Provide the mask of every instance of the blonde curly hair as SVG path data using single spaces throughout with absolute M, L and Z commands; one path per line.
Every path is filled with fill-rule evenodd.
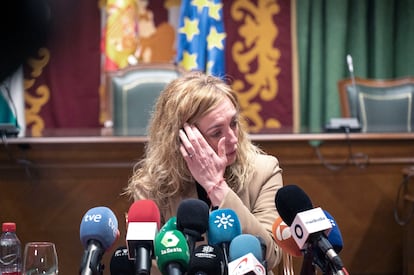
M 190 185 L 194 185 L 195 181 L 192 176 L 180 151 L 179 129 L 183 128 L 184 123 L 196 124 L 199 119 L 211 111 L 226 98 L 230 99 L 240 117 L 240 106 L 235 93 L 222 79 L 199 72 L 189 72 L 169 83 L 159 97 L 156 103 L 149 123 L 148 134 L 148 142 L 145 148 L 145 156 L 134 167 L 133 172 L 125 192 L 135 200 L 146 198 L 154 200 L 160 207 L 166 204 L 166 200 L 178 195 Z M 239 116 L 238 118 L 238 147 L 236 161 L 226 168 L 224 176 L 228 185 L 236 192 L 242 189 L 244 184 L 251 178 L 254 170 L 252 165 L 254 157 L 262 151 L 250 142 Z

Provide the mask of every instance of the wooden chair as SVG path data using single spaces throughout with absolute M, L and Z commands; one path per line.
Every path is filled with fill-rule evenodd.
M 152 109 L 156 100 L 160 93 L 170 81 L 174 80 L 184 72 L 184 70 L 172 63 L 147 63 L 132 66 L 119 70 L 113 72 L 109 72 L 106 76 L 106 90 L 105 101 L 102 107 L 102 113 L 105 116 L 104 127 L 110 130 L 111 134 L 120 135 L 132 135 L 145 136 L 147 133 L 147 124 L 151 114 Z
M 356 78 L 354 82 L 351 78 L 338 80 L 338 89 L 340 98 L 342 117 L 354 117 L 358 119 L 362 127 L 362 132 L 410 132 L 414 126 L 413 106 L 414 94 L 414 78 L 404 78 L 387 80 L 377 79 L 368 79 Z

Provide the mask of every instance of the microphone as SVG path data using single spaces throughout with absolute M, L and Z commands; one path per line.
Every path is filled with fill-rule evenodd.
M 278 217 L 275 221 L 272 227 L 272 231 L 274 239 L 278 246 L 287 253 L 291 255 L 296 257 L 300 257 L 302 256 L 302 252 L 298 247 L 295 241 L 292 236 L 290 229 L 290 227 L 283 221 L 281 217 Z
M 216 245 L 220 246 L 223 250 L 224 259 L 226 266 L 228 263 L 229 245 L 232 240 L 237 236 L 241 234 L 241 225 L 238 217 L 236 213 L 231 209 L 218 209 L 211 212 L 209 218 L 208 243 L 211 245 Z
M 160 230 L 160 232 L 162 231 L 177 230 L 177 218 L 174 216 L 172 217 L 164 224 Z
M 331 222 L 332 228 L 327 237 L 328 240 L 331 244 L 336 253 L 339 253 L 342 249 L 343 245 L 342 236 L 332 216 L 325 210 L 323 210 L 323 211 L 330 222 Z M 321 270 L 323 270 L 325 274 L 329 274 L 333 272 L 332 267 L 328 262 L 322 260 L 325 258 L 321 250 L 315 247 L 314 251 L 310 251 L 310 248 L 307 252 L 310 254 L 309 257 L 313 256 L 313 262 L 319 266 Z
M 158 208 L 154 201 L 150 200 L 138 200 L 131 205 L 128 212 L 128 225 L 126 239 L 129 259 L 135 261 L 135 266 L 136 274 L 150 274 L 151 264 L 151 259 L 154 258 L 154 241 L 160 225 L 160 213 Z
M 194 252 L 191 256 L 187 275 L 207 275 L 212 274 L 221 275 L 225 274 L 225 268 L 227 268 L 225 264 L 223 252 L 220 246 L 203 244 L 195 248 Z
M 287 185 L 279 189 L 275 197 L 275 205 L 280 215 L 287 225 L 289 225 L 295 241 L 300 249 L 306 249 L 306 245 L 308 245 L 319 248 L 324 256 L 330 261 L 336 271 L 340 271 L 344 268 L 342 261 L 333 248 L 326 235 L 332 227 L 331 223 L 323 212 L 321 208 L 314 208 L 309 198 L 304 191 L 295 185 Z
M 85 250 L 81 261 L 81 265 L 79 274 L 84 275 L 91 275 L 102 274 L 104 267 L 100 262 L 105 251 L 113 245 L 119 236 L 118 223 L 116 216 L 109 208 L 100 206 L 102 207 L 95 207 L 87 211 L 83 217 L 80 226 L 80 240 Z
M 112 256 L 110 262 L 110 274 L 113 275 L 135 275 L 135 269 L 134 262 L 128 259 L 128 250 L 126 246 L 122 246 L 115 250 L 115 251 Z
M 351 55 L 349 53 L 346 57 L 346 61 L 347 61 L 348 68 L 350 75 L 352 86 L 354 89 L 355 93 L 359 92 L 358 91 L 356 83 L 356 80 L 354 72 L 353 59 Z M 356 106 L 353 106 L 354 111 L 353 109 L 352 112 L 353 110 L 354 117 L 357 113 Z
M 261 262 L 265 269 L 267 270 L 268 265 L 267 262 L 266 258 L 267 250 L 267 245 L 264 239 L 260 236 L 256 236 L 260 243 L 262 251 L 263 259 Z
M 262 251 L 262 247 L 258 238 L 250 234 L 242 234 L 233 238 L 230 244 L 229 251 L 229 255 L 228 274 L 252 274 L 263 275 L 267 272 L 265 267 L 261 263 L 264 257 Z
M 189 246 L 190 254 L 192 254 L 194 250 L 196 242 L 204 240 L 203 234 L 207 231 L 208 226 L 209 212 L 209 207 L 204 201 L 197 199 L 184 199 L 179 205 L 177 210 L 176 225 L 177 229 L 181 231 L 185 236 Z
M 179 275 L 184 274 L 187 269 L 190 258 L 189 250 L 187 242 L 185 237 L 180 231 L 176 230 L 170 230 L 166 231 L 162 231 L 156 236 L 155 243 L 155 254 L 157 262 L 158 267 L 162 274 L 173 275 Z
M 354 73 L 353 60 L 351 55 L 349 54 L 347 54 L 346 59 L 348 67 L 348 69 L 351 75 L 351 77 L 354 77 Z
M 336 222 L 332 215 L 327 211 L 325 210 L 323 210 L 326 216 L 330 221 L 331 222 L 332 228 L 327 237 L 328 237 L 328 241 L 332 244 L 332 246 L 336 253 L 338 253 L 342 251 L 343 247 L 343 240 L 342 235 Z

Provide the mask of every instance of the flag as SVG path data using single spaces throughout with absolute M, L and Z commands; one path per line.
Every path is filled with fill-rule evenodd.
M 180 17 L 178 36 L 177 63 L 187 70 L 199 70 L 212 75 L 223 77 L 225 73 L 225 41 L 226 35 L 223 20 L 223 5 L 220 0 L 183 0 L 181 4 Z
M 127 67 L 133 58 L 137 49 L 138 39 L 137 13 L 135 0 L 108 0 L 105 9 L 104 27 L 103 31 L 102 40 L 103 53 L 105 56 L 105 71 L 110 71 L 122 68 Z

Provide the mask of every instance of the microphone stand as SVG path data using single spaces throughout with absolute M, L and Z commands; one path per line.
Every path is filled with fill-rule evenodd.
M 316 274 L 315 269 L 313 262 L 314 255 L 313 254 L 313 249 L 312 245 L 308 245 L 304 251 L 303 252 L 304 257 L 303 259 L 302 266 L 300 274 L 303 275 L 314 275 Z
M 142 244 L 135 248 L 135 256 L 136 254 L 135 261 L 135 269 L 136 275 L 148 275 L 150 274 L 151 266 L 151 258 L 150 249 L 145 245 Z
M 103 272 L 104 266 L 101 262 L 102 257 L 104 253 L 104 251 L 101 247 L 100 243 L 99 242 L 94 240 L 90 240 L 88 243 L 88 249 L 86 249 L 82 258 L 80 271 L 79 272 L 80 275 L 103 275 Z
M 318 266 L 321 271 L 323 275 L 345 275 L 345 274 L 341 267 L 337 266 L 336 262 L 331 260 L 327 257 L 324 256 L 320 249 L 316 246 L 316 248 L 315 249 L 311 249 L 312 259 L 313 257 L 312 262 L 313 266 Z M 308 246 L 308 248 L 313 246 L 311 246 Z

